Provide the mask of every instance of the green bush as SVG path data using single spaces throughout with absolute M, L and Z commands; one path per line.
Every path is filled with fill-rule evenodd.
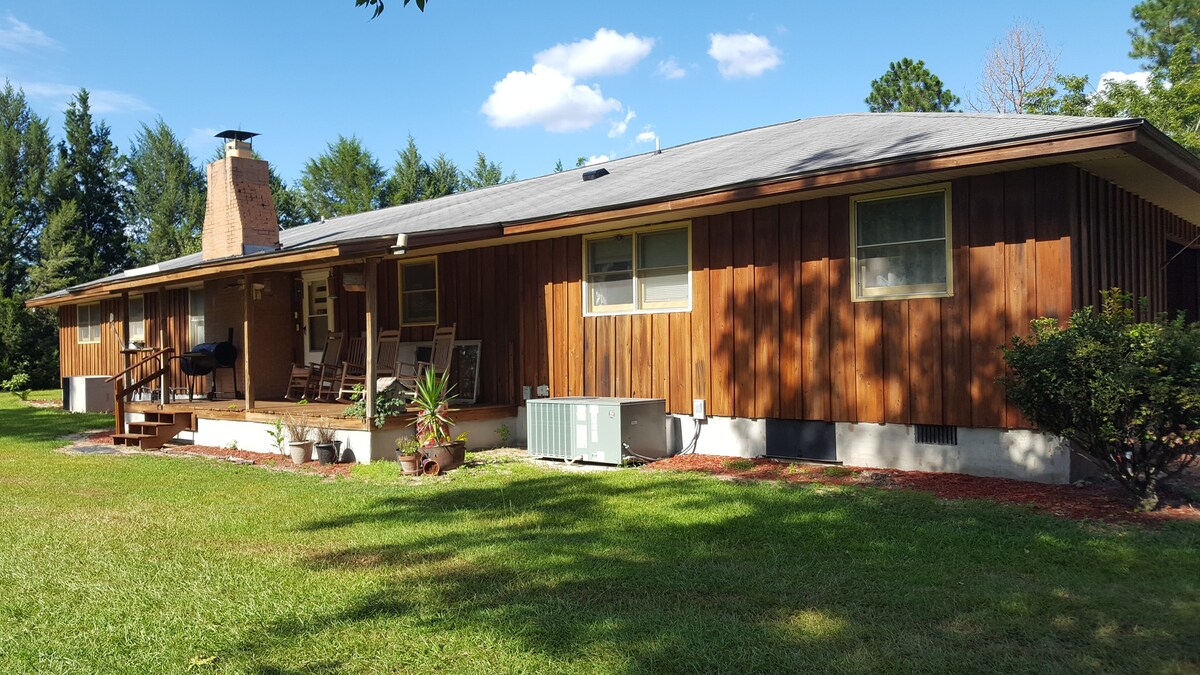
M 1100 312 L 1088 307 L 1075 311 L 1065 329 L 1054 319 L 1035 319 L 1030 337 L 1015 337 L 1003 352 L 1011 374 L 1004 380 L 1008 397 L 1042 430 L 1057 435 L 1132 492 L 1142 510 L 1157 507 L 1159 484 L 1195 462 L 1200 441 L 1200 324 L 1186 322 L 1183 316 L 1140 321 L 1133 308 L 1132 297 L 1115 289 L 1103 292 Z
M 23 401 L 27 401 L 30 393 L 29 383 L 31 378 L 25 373 L 20 372 L 15 374 L 7 380 L 0 384 L 0 388 L 16 395 Z

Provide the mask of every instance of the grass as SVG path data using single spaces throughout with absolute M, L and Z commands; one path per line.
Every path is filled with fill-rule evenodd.
M 629 470 L 583 474 L 550 471 L 517 461 L 471 468 L 439 481 L 401 480 L 387 464 L 358 468 L 351 479 L 335 481 L 210 461 L 150 456 L 77 456 L 51 452 L 55 435 L 107 423 L 107 419 L 25 408 L 5 394 L 0 402 L 0 672 L 183 672 L 361 672 L 502 672 L 641 673 L 714 671 L 1197 672 L 1200 655 L 1200 527 L 1176 524 L 1159 531 L 1064 521 L 1016 507 L 973 502 L 943 502 L 921 493 L 854 488 L 731 483 L 697 475 Z

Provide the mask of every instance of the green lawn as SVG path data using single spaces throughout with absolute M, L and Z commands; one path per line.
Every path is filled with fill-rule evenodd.
M 56 434 L 107 424 L 107 419 L 20 407 L 11 395 L 0 395 L 0 672 L 155 672 L 204 672 L 749 672 L 753 671 L 1200 672 L 1200 527 L 1178 525 L 1159 531 L 1064 521 L 1015 507 L 973 502 L 940 502 L 929 495 L 871 489 L 729 483 L 707 477 L 632 470 L 585 474 L 553 472 L 514 462 L 460 470 L 448 478 L 414 485 L 395 482 L 390 467 L 376 466 L 340 482 L 217 462 L 149 456 L 71 456 L 51 451 Z

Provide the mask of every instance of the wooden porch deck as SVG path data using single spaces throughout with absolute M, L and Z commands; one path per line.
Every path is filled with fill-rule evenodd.
M 197 419 L 213 419 L 270 423 L 278 418 L 289 414 L 306 415 L 311 424 L 345 430 L 369 430 L 375 427 L 357 419 L 343 417 L 348 404 L 317 401 L 304 403 L 282 400 L 257 400 L 250 410 L 246 410 L 242 400 L 223 400 L 211 401 L 199 398 L 192 401 L 176 400 L 162 407 L 156 402 L 129 402 L 125 411 L 135 413 L 159 412 L 192 413 Z M 517 414 L 517 405 L 464 405 L 452 409 L 452 416 L 457 421 L 514 418 Z M 401 416 L 389 418 L 384 429 L 402 428 L 408 425 L 415 414 L 407 413 Z

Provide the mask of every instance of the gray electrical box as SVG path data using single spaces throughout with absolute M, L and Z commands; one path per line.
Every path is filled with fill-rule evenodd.
M 535 457 L 552 458 L 620 465 L 626 456 L 659 459 L 669 456 L 665 427 L 666 415 L 664 399 L 585 397 L 561 397 L 527 400 L 527 435 L 529 453 Z

